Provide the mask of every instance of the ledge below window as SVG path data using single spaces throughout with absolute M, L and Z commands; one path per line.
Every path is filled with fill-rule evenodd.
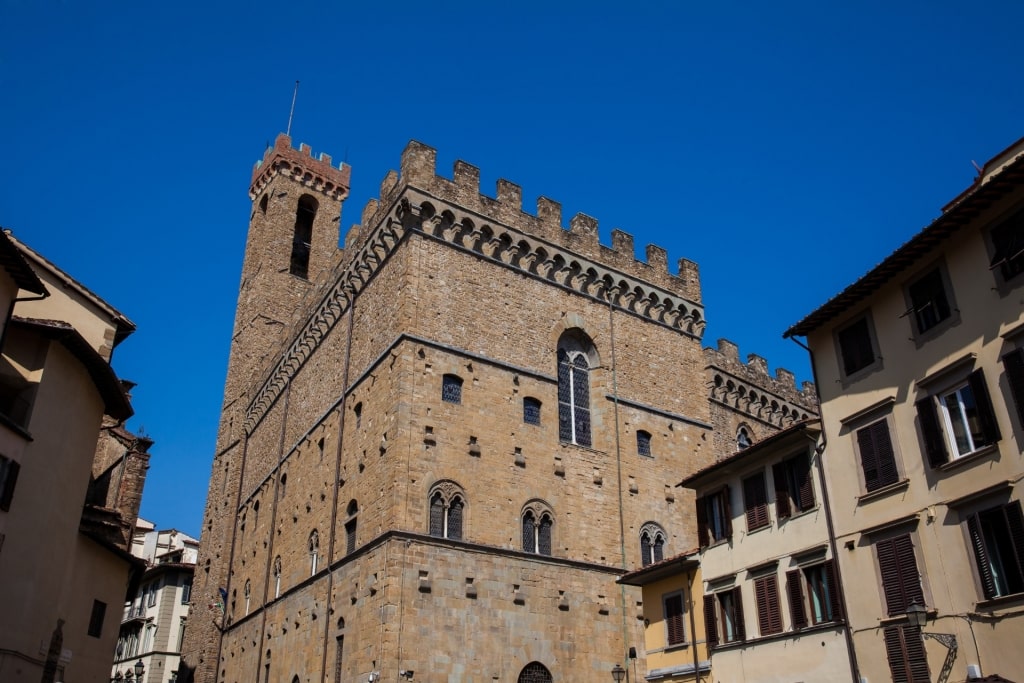
M 958 457 L 940 465 L 936 469 L 941 472 L 957 469 L 962 466 L 973 463 L 985 457 L 994 453 L 998 453 L 998 442 L 980 448 L 972 453 Z
M 1024 592 L 1020 592 L 984 600 L 976 603 L 976 610 L 980 611 L 985 610 L 993 610 L 1005 606 L 1021 602 L 1024 602 Z
M 892 493 L 905 490 L 909 487 L 909 479 L 905 478 L 892 484 L 887 485 L 858 496 L 858 504 L 870 502 L 876 499 L 884 497 Z

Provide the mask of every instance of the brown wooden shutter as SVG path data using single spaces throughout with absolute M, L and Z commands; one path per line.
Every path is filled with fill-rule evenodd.
M 823 565 L 824 575 L 826 584 L 829 594 L 830 606 L 833 620 L 837 621 L 841 621 L 845 619 L 842 601 L 840 598 L 839 585 L 837 577 L 836 560 L 827 560 Z
M 813 507 L 815 501 L 814 497 L 810 463 L 810 457 L 805 455 L 798 458 L 790 463 L 797 469 L 799 505 L 801 511 L 808 510 Z
M 979 421 L 986 439 L 987 443 L 996 443 L 1001 437 L 984 376 L 983 370 L 980 368 L 970 375 L 968 382 L 975 399 Z
M 865 489 L 869 492 L 890 484 L 895 483 L 898 479 L 895 457 L 887 421 L 883 419 L 857 431 L 857 435 L 865 481 Z
M 700 547 L 705 547 L 709 545 L 709 536 L 707 520 L 706 497 L 698 497 L 696 500 L 696 512 L 698 531 L 698 539 Z
M 893 539 L 894 543 L 901 577 L 902 587 L 906 602 L 904 607 L 899 613 L 905 613 L 906 607 L 913 603 L 925 604 L 921 583 L 921 579 L 916 564 L 916 559 L 911 535 L 907 534 Z
M 919 629 L 908 626 L 891 626 L 884 629 L 883 636 L 885 644 L 888 662 L 891 670 L 893 683 L 929 683 L 931 679 L 927 664 L 927 659 Z
M 742 598 L 740 588 L 736 587 L 731 591 L 733 595 L 735 613 L 734 616 L 734 622 L 737 636 L 737 640 L 742 641 L 746 639 L 745 630 L 745 626 L 742 603 Z
M 681 595 L 677 594 L 666 598 L 664 603 L 667 632 L 667 644 L 671 646 L 683 643 L 685 642 L 685 636 L 683 612 L 683 600 Z
M 934 398 L 929 396 L 916 402 L 916 407 L 924 441 L 925 452 L 932 467 L 937 467 L 947 462 L 948 456 L 945 439 L 940 426 Z
M 1006 355 L 1002 358 L 1011 393 L 1016 407 L 1017 416 L 1023 429 L 1024 427 L 1024 348 L 1020 348 Z
M 733 533 L 732 520 L 730 486 L 724 486 L 721 494 L 723 497 L 723 505 L 725 520 L 724 519 L 725 527 L 726 539 L 731 539 Z
M 787 468 L 786 463 L 775 463 L 772 469 L 773 473 L 776 513 L 779 520 L 785 519 L 791 517 L 791 510 L 786 476 Z
M 704 595 L 704 617 L 706 634 L 705 638 L 708 646 L 712 648 L 718 645 L 719 640 L 718 636 L 716 612 L 717 603 L 717 599 L 714 594 Z
M 808 625 L 808 621 L 806 611 L 804 606 L 801 571 L 798 569 L 787 572 L 787 592 L 792 623 L 795 630 L 803 629 Z
M 768 635 L 781 632 L 782 628 L 781 616 L 776 575 L 762 577 L 755 580 L 754 585 L 760 635 Z
M 982 585 L 984 597 L 988 600 L 996 596 L 996 590 L 988 555 L 978 520 L 975 515 L 971 515 L 967 520 L 968 529 Z
M 763 471 L 743 481 L 744 493 L 744 502 L 746 510 L 746 519 L 748 531 L 757 529 L 766 526 L 769 522 L 767 508 L 767 497 L 765 480 Z

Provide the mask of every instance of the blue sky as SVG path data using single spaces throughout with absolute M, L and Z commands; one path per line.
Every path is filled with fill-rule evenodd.
M 151 3 L 0 0 L 0 125 L 7 138 L 0 175 L 0 223 L 78 278 L 137 323 L 139 330 L 114 353 L 118 374 L 137 382 L 131 426 L 156 439 L 142 513 L 159 525 L 198 535 L 211 462 L 250 204 L 246 193 L 253 163 L 286 125 L 294 80 L 301 80 L 292 137 L 351 164 L 353 183 L 341 224 L 352 225 L 409 138 L 437 147 L 441 173 L 459 157 L 480 167 L 484 191 L 492 193 L 499 176 L 521 184 L 527 210 L 540 194 L 562 202 L 565 219 L 579 211 L 597 217 L 605 244 L 614 226 L 634 235 L 639 256 L 648 242 L 700 263 L 708 324 L 705 345 L 722 336 L 809 380 L 807 356 L 781 332 L 859 276 L 938 215 L 941 206 L 973 181 L 974 168 L 1024 135 L 1024 93 L 1018 31 L 1024 23 L 1024 3 L 884 2 L 515 2 Z

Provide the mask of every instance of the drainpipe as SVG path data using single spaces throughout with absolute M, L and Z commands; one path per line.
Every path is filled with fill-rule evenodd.
M 823 419 L 819 416 L 821 423 L 820 442 L 815 448 L 815 454 L 818 459 L 818 475 L 821 491 L 829 544 L 834 562 L 837 588 L 844 615 L 844 623 L 843 632 L 851 669 L 851 678 L 853 683 L 860 683 L 859 668 L 849 622 L 849 614 L 840 564 L 828 489 L 824 475 L 824 464 L 823 459 L 827 444 L 827 438 Z M 820 387 L 814 355 L 809 347 L 794 337 L 789 337 L 796 344 L 807 351 L 811 364 L 812 375 L 819 404 L 819 412 L 821 409 L 821 403 Z
M 612 293 L 608 292 L 611 364 L 612 376 L 612 391 L 614 411 L 618 502 L 618 513 L 619 519 L 621 567 L 624 572 L 627 567 L 625 552 L 625 530 L 622 485 L 622 471 L 619 414 L 619 402 L 617 390 L 617 367 L 615 349 L 614 307 Z M 627 664 L 628 672 L 628 641 L 626 589 L 624 583 L 620 585 L 621 623 L 624 652 L 623 663 Z
M 693 598 L 693 592 L 695 572 L 687 570 L 687 582 L 689 597 L 689 616 L 692 638 L 692 650 L 694 670 L 694 679 L 695 683 L 699 683 L 700 679 L 699 672 L 699 658 L 697 650 L 697 643 L 695 617 L 694 615 L 695 605 Z

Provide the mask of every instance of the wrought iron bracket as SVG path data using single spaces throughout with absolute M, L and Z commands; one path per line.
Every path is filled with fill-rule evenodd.
M 937 633 L 922 632 L 921 632 L 922 639 L 932 639 L 939 642 L 950 651 L 955 651 L 959 648 L 955 634 Z

